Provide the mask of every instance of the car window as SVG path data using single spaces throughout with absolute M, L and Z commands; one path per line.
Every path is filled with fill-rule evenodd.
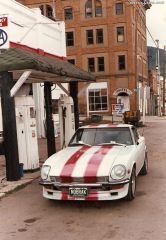
M 76 144 L 80 142 L 81 140 L 84 143 L 91 145 L 93 145 L 96 132 L 96 130 L 94 129 L 88 129 L 84 128 L 86 129 L 78 129 L 71 140 L 69 144 L 70 145 Z
M 79 129 L 71 140 L 70 142 L 70 146 L 71 145 L 78 143 L 79 141 L 83 141 L 81 142 L 91 145 L 98 145 L 104 143 L 110 143 L 111 141 L 119 143 L 128 145 L 132 145 L 133 143 L 131 135 L 130 129 L 126 127 L 111 127 L 109 128 L 98 128 L 90 129 L 92 128 Z
M 139 136 L 136 128 L 133 127 L 132 130 L 135 142 L 136 144 L 138 142 Z

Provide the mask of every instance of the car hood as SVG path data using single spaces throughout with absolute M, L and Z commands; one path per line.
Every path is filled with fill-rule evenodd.
M 58 177 L 63 182 L 72 182 L 76 178 L 83 178 L 85 183 L 91 181 L 96 182 L 98 177 L 110 176 L 109 175 L 113 165 L 122 164 L 126 165 L 133 151 L 133 146 L 116 146 L 106 145 L 104 146 L 80 146 L 68 147 L 51 156 L 43 165 L 50 165 L 51 167 L 49 175 Z

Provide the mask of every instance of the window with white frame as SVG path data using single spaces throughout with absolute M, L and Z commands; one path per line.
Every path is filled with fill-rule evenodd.
M 91 84 L 88 88 L 88 96 L 89 108 L 89 112 L 103 111 L 107 111 L 108 109 L 108 100 L 107 83 L 105 82 L 101 82 L 103 83 L 99 83 Z

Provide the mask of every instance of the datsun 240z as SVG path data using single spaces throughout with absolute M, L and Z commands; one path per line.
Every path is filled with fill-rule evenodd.
M 48 158 L 41 168 L 41 178 L 40 182 L 43 186 L 43 196 L 48 199 L 63 200 L 114 200 L 124 198 L 131 200 L 135 199 L 136 189 L 136 178 L 139 174 L 146 175 L 148 170 L 148 165 L 147 150 L 144 137 L 139 135 L 136 128 L 132 125 L 126 124 L 110 125 L 112 124 L 104 124 L 100 125 L 96 125 L 80 127 L 75 133 L 67 147 Z

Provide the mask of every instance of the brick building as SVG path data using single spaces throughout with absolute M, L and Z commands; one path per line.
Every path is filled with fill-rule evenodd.
M 111 104 L 116 103 L 122 103 L 124 106 L 124 110 L 133 110 L 138 109 L 139 103 L 139 89 L 148 78 L 147 63 L 146 23 L 146 10 L 150 8 L 150 4 L 146 1 L 106 0 L 58 0 L 47 1 L 41 0 L 20 0 L 19 2 L 30 7 L 39 7 L 44 15 L 57 20 L 64 20 L 66 25 L 66 40 L 68 61 L 84 69 L 93 73 L 97 78 L 97 83 L 93 83 L 89 85 L 82 83 L 79 84 L 79 106 L 80 114 L 87 115 L 93 113 L 97 113 L 111 115 Z

